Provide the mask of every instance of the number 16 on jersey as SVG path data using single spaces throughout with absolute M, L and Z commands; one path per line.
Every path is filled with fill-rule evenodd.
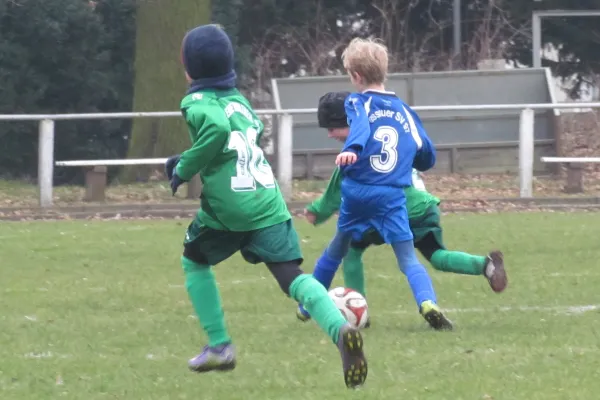
M 228 148 L 237 152 L 236 175 L 231 178 L 231 189 L 234 191 L 255 191 L 257 182 L 263 187 L 268 189 L 276 187 L 274 175 L 271 168 L 266 161 L 263 151 L 256 143 L 258 132 L 254 127 L 248 127 L 245 133 L 238 131 L 231 131 Z

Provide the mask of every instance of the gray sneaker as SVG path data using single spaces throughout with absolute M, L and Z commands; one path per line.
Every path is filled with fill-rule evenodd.
M 236 365 L 235 350 L 234 346 L 231 343 L 214 347 L 205 346 L 200 354 L 189 360 L 188 365 L 190 370 L 200 373 L 212 371 L 229 371 L 234 369 Z

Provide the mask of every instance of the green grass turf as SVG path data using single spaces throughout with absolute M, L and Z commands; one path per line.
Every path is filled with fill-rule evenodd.
M 522 213 L 518 214 L 453 215 L 443 216 L 447 246 L 480 253 L 498 247 L 504 251 L 510 275 L 510 287 L 501 295 L 492 293 L 483 278 L 431 272 L 441 303 L 458 327 L 451 333 L 429 331 L 416 309 L 404 278 L 397 271 L 390 248 L 374 248 L 366 251 L 367 281 L 373 327 L 365 332 L 366 348 L 370 364 L 368 384 L 359 391 L 347 391 L 343 383 L 337 350 L 313 323 L 302 324 L 295 319 L 293 301 L 286 299 L 264 266 L 245 265 L 237 256 L 215 269 L 221 287 L 228 324 L 238 348 L 238 367 L 233 373 L 196 375 L 187 371 L 186 360 L 200 350 L 205 341 L 187 298 L 178 259 L 187 221 L 99 221 L 0 223 L 0 400 L 61 399 L 219 399 L 395 399 L 541 399 L 596 399 L 600 390 L 599 308 L 585 309 L 580 306 L 600 304 L 599 239 L 600 214 Z M 297 220 L 308 271 L 334 231 L 333 222 L 319 229 Z

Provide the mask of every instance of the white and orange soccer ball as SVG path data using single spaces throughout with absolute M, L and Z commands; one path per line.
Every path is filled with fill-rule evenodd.
M 368 313 L 368 306 L 365 298 L 358 292 L 352 289 L 341 287 L 333 288 L 328 292 L 330 297 L 350 324 L 359 329 L 364 328 L 368 321 L 369 316 Z

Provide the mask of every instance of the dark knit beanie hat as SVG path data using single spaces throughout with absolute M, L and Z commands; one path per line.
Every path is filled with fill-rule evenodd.
M 341 128 L 348 127 L 347 118 L 345 110 L 345 100 L 350 94 L 350 92 L 328 92 L 319 99 L 318 112 L 318 119 L 319 127 L 324 128 Z
M 213 24 L 199 26 L 191 30 L 185 35 L 182 45 L 182 61 L 186 71 L 193 81 L 228 81 L 235 78 L 234 63 L 234 52 L 230 38 L 220 26 Z

